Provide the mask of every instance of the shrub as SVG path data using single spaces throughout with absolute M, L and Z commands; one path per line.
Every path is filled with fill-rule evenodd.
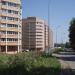
M 63 51 L 63 48 L 56 48 L 54 52 L 54 53 L 58 53 Z
M 29 52 L 27 53 L 21 53 L 14 55 L 0 55 L 0 75 L 51 75 L 49 74 L 54 75 L 59 75 L 60 71 L 60 64 L 55 57 L 49 57 L 45 56 L 47 57 L 44 56 L 44 57 L 40 55 L 39 57 L 37 53 L 36 56 L 33 52 Z

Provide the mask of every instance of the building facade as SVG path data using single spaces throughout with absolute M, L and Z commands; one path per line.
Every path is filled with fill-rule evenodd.
M 53 47 L 53 44 L 50 43 L 53 43 L 53 39 L 49 38 L 49 36 L 52 37 L 52 34 L 51 36 L 49 30 L 50 32 L 49 27 L 47 23 L 48 22 L 46 22 L 43 20 L 39 18 L 35 17 L 29 17 L 27 18 L 22 20 L 22 46 L 23 50 L 30 49 L 28 50 L 33 50 L 44 51 L 46 48 Z M 51 41 L 48 40 L 52 39 L 51 40 Z
M 0 52 L 9 53 L 13 53 L 14 51 L 14 53 L 22 51 L 21 50 L 21 37 L 22 31 L 21 28 L 22 30 L 22 26 L 21 19 L 22 19 L 21 14 L 22 10 L 21 9 L 21 0 L 0 0 Z

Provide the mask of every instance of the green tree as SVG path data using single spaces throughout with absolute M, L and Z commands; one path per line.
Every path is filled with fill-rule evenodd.
M 74 49 L 75 49 L 75 18 L 73 18 L 70 23 L 69 31 L 69 35 L 70 47 Z
M 65 43 L 65 48 L 70 48 L 70 43 L 68 42 Z

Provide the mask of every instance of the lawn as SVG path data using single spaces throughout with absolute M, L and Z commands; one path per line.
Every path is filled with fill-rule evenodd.
M 40 55 L 34 52 L 29 52 L 25 53 L 21 53 L 14 55 L 12 55 L 0 54 L 0 75 L 60 75 L 60 71 L 61 67 L 59 62 L 55 57 L 44 55 Z

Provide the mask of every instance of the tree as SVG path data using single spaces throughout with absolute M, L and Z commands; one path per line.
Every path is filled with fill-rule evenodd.
M 75 49 L 75 18 L 73 18 L 70 23 L 69 31 L 69 35 L 70 47 L 74 49 Z
M 65 48 L 70 48 L 70 43 L 68 42 L 65 43 Z

